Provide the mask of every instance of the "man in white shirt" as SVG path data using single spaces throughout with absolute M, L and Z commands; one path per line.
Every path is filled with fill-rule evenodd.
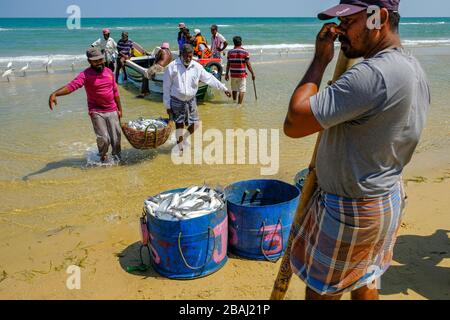
M 212 25 L 211 28 L 211 32 L 212 36 L 211 41 L 211 48 L 213 55 L 214 58 L 221 58 L 221 53 L 227 48 L 228 44 L 224 36 L 219 33 L 218 30 L 218 26 L 216 25 Z
M 218 90 L 222 91 L 230 98 L 231 94 L 227 87 L 218 80 L 210 73 L 205 70 L 203 66 L 193 60 L 194 51 L 192 45 L 186 44 L 182 47 L 181 56 L 177 59 L 169 64 L 165 72 L 163 82 L 163 100 L 170 118 L 175 122 L 177 130 L 177 142 L 181 153 L 182 149 L 183 135 L 179 133 L 186 125 L 191 136 L 197 127 L 198 122 L 200 121 L 197 108 L 196 96 L 199 86 L 200 81 Z
M 117 45 L 113 38 L 110 37 L 110 30 L 108 29 L 104 29 L 103 32 L 103 38 L 100 38 L 91 45 L 92 47 L 96 47 L 100 49 L 105 55 L 105 58 L 106 66 L 114 72 L 115 69 L 114 64 L 115 59 L 116 61 L 117 55 Z

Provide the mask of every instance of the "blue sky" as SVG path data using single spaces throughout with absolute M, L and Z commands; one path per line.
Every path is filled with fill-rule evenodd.
M 129 1 L 117 0 L 0 0 L 0 17 L 66 17 L 66 8 L 73 4 L 78 5 L 81 9 L 83 17 L 269 17 L 302 17 L 315 16 L 320 10 L 337 3 L 338 0 L 217 0 L 133 0 Z M 402 16 L 417 17 L 450 17 L 450 0 L 402 0 L 401 11 Z

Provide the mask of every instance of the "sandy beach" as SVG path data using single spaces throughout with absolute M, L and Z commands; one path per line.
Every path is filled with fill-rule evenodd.
M 190 281 L 175 281 L 164 279 L 151 270 L 147 272 L 130 274 L 125 271 L 126 266 L 139 264 L 137 214 L 129 211 L 117 210 L 118 214 L 113 216 L 106 210 L 95 215 L 65 219 L 53 216 L 46 219 L 48 228 L 40 228 L 27 224 L 27 219 L 20 219 L 19 215 L 2 217 L 1 233 L 0 298 L 5 299 L 229 299 L 268 299 L 279 267 L 279 263 L 247 261 L 233 256 L 222 270 L 206 278 Z M 381 299 L 449 299 L 450 245 L 449 241 L 450 221 L 448 192 L 450 184 L 450 167 L 448 161 L 444 167 L 428 169 L 417 168 L 406 175 L 409 203 L 394 255 L 394 264 L 382 279 Z M 70 291 L 66 287 L 66 267 L 72 264 L 82 266 L 81 290 Z M 299 279 L 294 278 L 287 296 L 289 300 L 303 299 L 305 286 Z
M 261 167 L 252 165 L 175 166 L 170 160 L 171 142 L 157 151 L 136 151 L 124 140 L 125 165 L 111 168 L 86 168 L 86 151 L 96 145 L 87 113 L 84 92 L 61 99 L 56 112 L 50 113 L 47 104 L 48 94 L 69 81 L 77 74 L 65 70 L 50 74 L 36 73 L 27 78 L 17 77 L 12 83 L 0 83 L 0 169 L 0 299 L 269 299 L 280 263 L 248 261 L 231 256 L 225 267 L 209 277 L 191 281 L 174 281 L 163 278 L 152 270 L 142 273 L 126 273 L 126 267 L 139 264 L 140 235 L 138 222 L 144 199 L 166 190 L 204 183 L 225 186 L 237 181 L 261 177 Z M 450 199 L 448 191 L 450 184 L 450 168 L 448 112 L 448 68 L 450 64 L 450 46 L 433 48 L 418 48 L 413 51 L 423 65 L 430 79 L 433 99 L 429 120 L 420 145 L 412 162 L 404 174 L 409 201 L 394 255 L 394 264 L 381 281 L 381 299 L 450 299 Z M 220 94 L 200 105 L 200 113 L 206 127 L 222 130 L 230 128 L 281 129 L 290 95 L 311 59 L 310 52 L 286 57 L 255 57 L 255 68 L 258 75 L 259 102 L 255 102 L 250 94 L 244 107 L 239 108 Z M 314 147 L 315 136 L 298 141 L 286 138 L 280 131 L 280 170 L 272 178 L 292 183 L 294 176 L 308 164 Z M 138 91 L 128 86 L 120 88 L 126 119 L 134 119 L 142 115 L 157 117 L 165 114 L 161 101 L 156 99 L 142 101 L 134 98 Z M 71 265 L 81 266 L 81 290 L 67 290 L 67 267 Z M 289 300 L 304 299 L 305 286 L 299 279 L 294 278 L 287 296 Z M 330 80 L 333 65 L 325 75 Z

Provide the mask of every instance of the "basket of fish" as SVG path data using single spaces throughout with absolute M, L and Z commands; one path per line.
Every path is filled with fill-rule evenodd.
M 148 119 L 140 118 L 121 125 L 123 133 L 129 142 L 134 148 L 142 150 L 145 149 L 154 149 L 166 143 L 172 133 L 174 126 L 173 121 L 161 118 L 157 119 Z
M 156 272 L 170 279 L 194 279 L 207 276 L 221 269 L 227 263 L 228 237 L 228 219 L 224 194 L 220 190 L 216 190 L 207 186 L 195 186 L 190 188 L 173 190 L 148 198 L 145 202 L 145 210 L 148 232 L 148 244 L 151 255 L 151 263 Z

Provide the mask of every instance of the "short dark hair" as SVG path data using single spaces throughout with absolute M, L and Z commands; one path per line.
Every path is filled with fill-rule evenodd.
M 240 36 L 236 36 L 233 38 L 233 42 L 235 46 L 241 46 L 242 44 L 242 38 Z
M 212 24 L 214 25 L 211 25 L 211 29 L 218 30 L 218 26 L 216 24 Z
M 399 25 L 400 23 L 401 17 L 398 11 L 389 11 L 389 24 L 392 31 L 398 33 L 399 29 Z
M 186 54 L 194 53 L 194 49 L 193 49 L 192 45 L 188 44 L 184 44 L 182 47 L 181 52 L 181 54 L 188 53 Z

